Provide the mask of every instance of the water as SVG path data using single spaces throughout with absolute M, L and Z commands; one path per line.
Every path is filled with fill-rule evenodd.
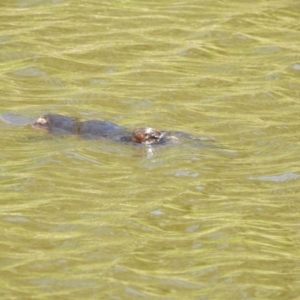
M 154 151 L 107 141 L 94 141 L 71 137 L 52 136 L 25 126 L 14 126 L 1 123 L 1 193 L 0 197 L 1 247 L 1 299 L 281 299 L 296 299 L 300 292 L 300 268 L 299 141 L 299 94 L 300 59 L 299 28 L 300 6 L 294 1 L 187 1 L 100 1 L 27 0 L 29 1 L 1 1 L 0 67 L 1 75 L 1 92 L 0 113 L 8 111 L 30 117 L 49 112 L 75 116 L 83 120 L 96 119 L 108 120 L 130 128 L 148 125 L 159 129 L 184 131 L 196 135 L 214 137 L 213 147 L 201 147 L 194 143 L 159 148 Z

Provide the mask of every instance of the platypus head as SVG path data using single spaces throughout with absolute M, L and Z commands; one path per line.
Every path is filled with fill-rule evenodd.
M 163 136 L 163 134 L 159 131 L 153 128 L 146 127 L 148 128 L 139 128 L 135 129 L 132 133 L 131 140 L 137 143 L 141 143 L 147 145 L 151 145 L 159 142 Z

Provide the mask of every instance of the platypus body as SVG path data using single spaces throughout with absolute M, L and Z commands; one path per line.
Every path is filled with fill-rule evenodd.
M 172 144 L 176 144 L 185 139 L 193 139 L 210 141 L 214 140 L 210 138 L 196 137 L 192 136 L 185 132 L 169 131 L 162 131 L 149 127 L 137 128 L 132 131 L 128 129 L 111 122 L 100 120 L 79 121 L 77 118 L 56 114 L 46 114 L 33 119 L 11 113 L 2 113 L 0 117 L 4 122 L 16 125 L 30 125 L 37 129 L 43 130 L 51 134 L 58 135 L 78 135 L 88 139 L 96 139 L 107 138 L 116 141 L 128 142 L 138 144 L 150 145 L 171 143 Z

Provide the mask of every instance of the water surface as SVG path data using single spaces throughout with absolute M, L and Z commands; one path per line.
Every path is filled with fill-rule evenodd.
M 84 140 L 77 137 L 55 137 L 28 127 L 1 123 L 1 194 L 0 198 L 1 246 L 1 293 L 3 299 L 278 299 L 296 299 L 300 293 L 300 272 L 299 135 L 300 53 L 299 30 L 300 6 L 294 1 L 190 1 L 133 1 L 7 0 L 1 2 L 0 34 L 1 112 L 11 112 L 32 117 L 48 112 L 65 114 L 85 120 L 105 119 L 127 127 L 150 126 L 165 130 L 181 130 L 195 135 L 215 137 L 214 147 L 201 147 L 193 143 L 170 147 L 161 147 L 152 152 L 144 148 L 117 144 L 113 142 Z

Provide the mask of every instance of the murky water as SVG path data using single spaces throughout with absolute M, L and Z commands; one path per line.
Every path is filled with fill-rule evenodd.
M 1 2 L 0 35 L 0 71 L 1 80 L 0 113 L 8 111 L 31 117 L 47 112 L 66 114 L 86 120 L 105 119 L 130 128 L 147 125 L 160 129 L 185 131 L 195 135 L 214 137 L 213 147 L 202 147 L 196 143 L 162 147 L 153 150 L 105 141 L 84 140 L 77 137 L 62 137 L 52 136 L 25 126 L 17 126 L 1 123 L 1 193 L 0 197 L 1 247 L 1 299 L 287 299 L 298 299 L 300 292 L 300 169 L 299 165 L 300 57 L 300 6 L 295 0 L 245 1 L 133 1 L 5 0 Z

